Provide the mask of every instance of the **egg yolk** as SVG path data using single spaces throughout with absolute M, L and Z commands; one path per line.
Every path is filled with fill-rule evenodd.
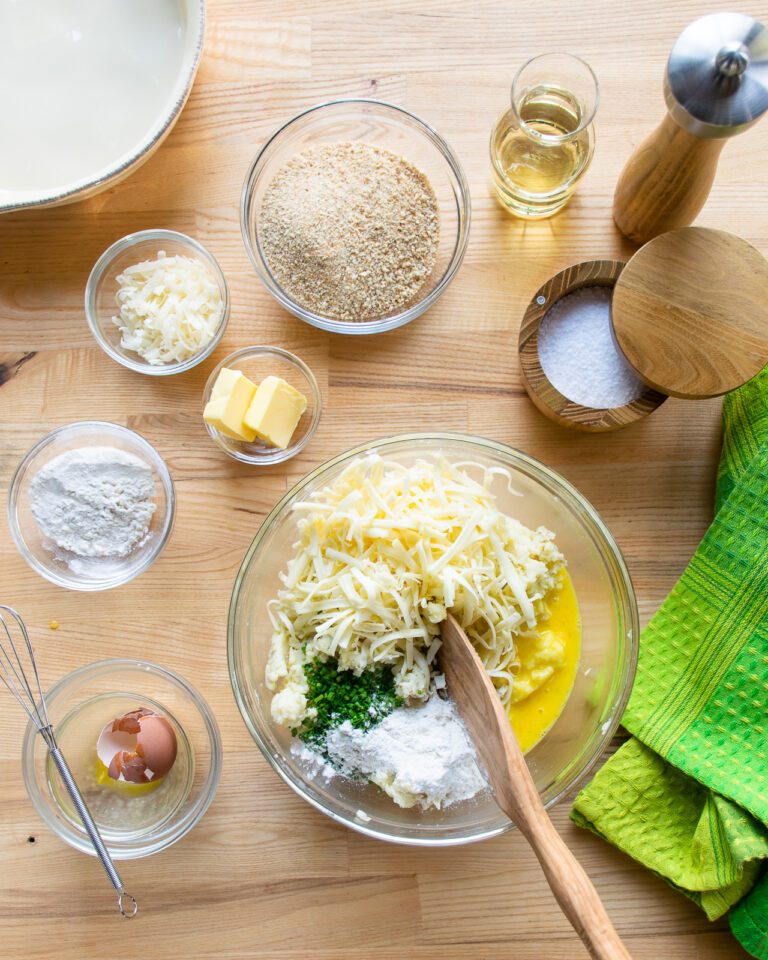
M 547 611 L 536 635 L 528 638 L 521 638 L 518 645 L 521 668 L 516 678 L 514 700 L 509 709 L 510 721 L 523 753 L 531 749 L 546 733 L 559 717 L 572 690 L 580 657 L 581 643 L 581 623 L 576 595 L 569 574 L 564 570 L 560 573 L 561 585 L 546 605 Z
M 120 780 L 116 780 L 109 776 L 108 769 L 101 760 L 97 758 L 96 780 L 100 785 L 114 790 L 126 796 L 139 796 L 154 791 L 163 782 L 163 778 L 158 778 L 146 783 L 133 783 Z

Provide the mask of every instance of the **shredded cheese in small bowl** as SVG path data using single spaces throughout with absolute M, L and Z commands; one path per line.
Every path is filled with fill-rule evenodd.
M 143 261 L 127 268 L 117 277 L 120 287 L 116 297 L 120 313 L 112 319 L 120 330 L 122 347 L 136 352 L 152 365 L 184 361 L 203 350 L 214 336 L 223 311 L 223 304 L 219 288 L 205 265 L 199 260 L 183 256 L 168 256 L 161 250 L 154 261 Z
M 114 244 L 102 256 L 93 269 L 86 290 L 86 314 L 95 337 L 104 350 L 119 363 L 138 372 L 157 375 L 182 372 L 191 368 L 210 354 L 222 337 L 228 316 L 228 295 L 225 279 L 215 259 L 195 240 L 173 231 L 155 230 L 128 236 Z

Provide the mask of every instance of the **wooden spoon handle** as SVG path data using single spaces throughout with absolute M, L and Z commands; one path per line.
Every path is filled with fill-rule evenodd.
M 441 664 L 459 712 L 469 730 L 485 770 L 498 805 L 518 827 L 534 849 L 550 886 L 563 911 L 595 960 L 631 960 L 630 955 L 622 944 L 592 884 L 550 821 L 501 701 L 473 646 L 455 619 L 450 615 L 441 625 Z
M 543 817 L 536 817 L 535 822 L 517 823 L 538 857 L 550 887 L 562 910 L 595 960 L 631 960 L 630 955 L 612 924 L 592 883 L 545 813 L 542 808 Z

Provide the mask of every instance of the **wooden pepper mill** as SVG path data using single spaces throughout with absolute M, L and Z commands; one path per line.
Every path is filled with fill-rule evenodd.
M 753 18 L 741 14 L 724 12 L 707 15 L 691 23 L 677 39 L 668 60 L 664 90 L 668 113 L 658 128 L 639 146 L 623 170 L 614 195 L 614 219 L 620 231 L 635 243 L 644 243 L 664 232 L 691 224 L 706 201 L 715 176 L 719 155 L 727 139 L 749 128 L 768 108 L 768 29 Z

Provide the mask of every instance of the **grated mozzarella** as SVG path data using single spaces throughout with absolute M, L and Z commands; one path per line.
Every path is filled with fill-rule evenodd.
M 140 262 L 125 269 L 117 278 L 120 287 L 115 297 L 120 315 L 113 317 L 113 322 L 121 331 L 121 347 L 136 352 L 151 365 L 161 365 L 186 360 L 203 350 L 214 336 L 221 320 L 224 306 L 219 286 L 206 265 L 200 260 L 183 256 L 166 256 L 165 251 L 159 251 L 157 259 Z
M 398 694 L 406 699 L 427 697 L 432 666 L 439 646 L 439 624 L 451 610 L 472 640 L 506 707 L 512 702 L 514 677 L 520 667 L 515 638 L 536 628 L 546 594 L 557 586 L 564 559 L 554 543 L 554 534 L 542 527 L 533 530 L 498 509 L 490 486 L 500 474 L 511 485 L 509 473 L 470 463 L 457 466 L 440 457 L 423 459 L 408 467 L 373 454 L 353 461 L 331 485 L 292 507 L 299 516 L 297 550 L 281 577 L 282 587 L 268 608 L 274 633 L 266 673 L 267 686 L 277 692 L 276 722 L 300 724 L 306 705 L 303 663 L 318 657 L 336 657 L 340 668 L 356 672 L 386 664 L 393 669 Z M 480 471 L 479 480 L 470 476 L 470 470 Z

